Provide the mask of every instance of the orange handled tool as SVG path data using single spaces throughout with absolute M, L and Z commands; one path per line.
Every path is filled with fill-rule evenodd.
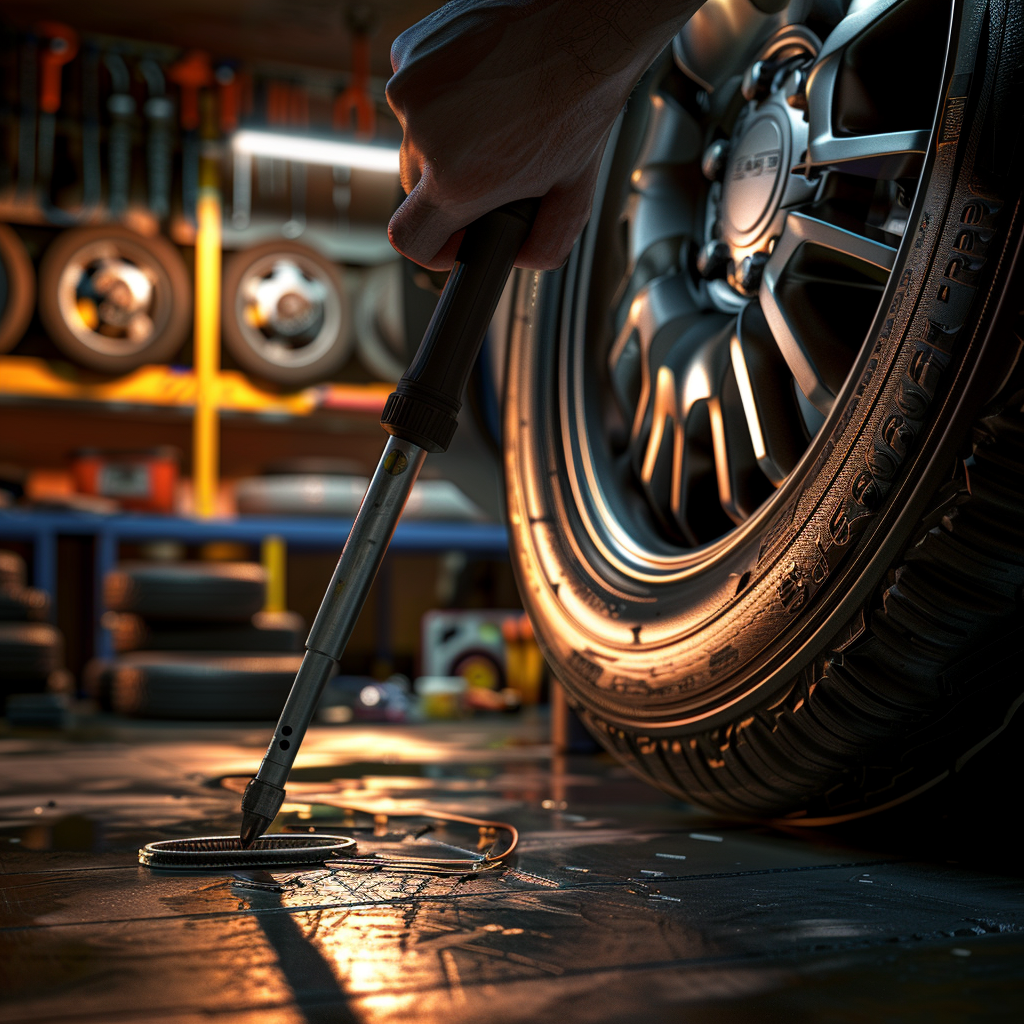
M 56 115 L 61 105 L 62 91 L 62 73 L 64 66 L 74 58 L 78 51 L 78 35 L 69 26 L 56 22 L 44 21 L 35 26 L 44 41 L 40 59 L 40 70 L 38 160 L 39 181 L 38 188 L 40 202 L 51 221 L 63 223 L 72 219 L 53 207 L 51 193 L 54 158 Z
M 168 76 L 180 89 L 180 122 L 183 132 L 182 155 L 182 193 L 183 213 L 190 222 L 195 223 L 199 178 L 199 165 L 200 91 L 214 81 L 209 55 L 201 50 L 192 50 L 187 53 L 168 70 Z

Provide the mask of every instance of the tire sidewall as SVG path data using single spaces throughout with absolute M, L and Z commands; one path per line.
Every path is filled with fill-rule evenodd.
M 7 225 L 0 223 L 0 257 L 7 280 L 7 295 L 4 307 L 0 312 L 0 354 L 8 352 L 15 347 L 24 334 L 31 320 L 36 298 L 36 277 L 34 268 L 24 244 L 14 230 Z

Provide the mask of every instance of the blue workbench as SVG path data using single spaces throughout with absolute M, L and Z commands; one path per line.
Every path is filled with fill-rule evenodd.
M 33 545 L 32 585 L 48 592 L 55 602 L 57 573 L 57 539 L 61 536 L 94 537 L 94 581 L 99 619 L 102 609 L 102 584 L 106 574 L 118 564 L 120 543 L 173 540 L 192 545 L 225 540 L 259 545 L 267 536 L 281 537 L 290 548 L 332 551 L 339 554 L 351 527 L 350 519 L 251 516 L 227 519 L 205 519 L 139 514 L 102 515 L 64 511 L 0 509 L 0 540 L 28 541 Z M 456 550 L 484 557 L 503 557 L 507 552 L 507 533 L 503 525 L 471 522 L 435 522 L 408 520 L 399 523 L 390 546 L 391 551 L 426 553 Z M 96 622 L 96 653 L 107 657 L 111 652 L 109 633 Z

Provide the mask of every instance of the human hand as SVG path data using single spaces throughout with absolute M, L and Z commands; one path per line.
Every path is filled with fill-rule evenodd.
M 534 226 L 515 265 L 544 271 L 562 265 L 588 218 L 599 167 L 608 135 L 633 86 L 701 0 L 453 0 L 399 36 L 391 48 L 394 74 L 387 87 L 387 98 L 402 125 L 401 182 L 408 196 L 390 222 L 389 235 L 394 248 L 421 265 L 438 271 L 451 268 L 465 226 L 492 209 L 518 198 L 543 197 Z

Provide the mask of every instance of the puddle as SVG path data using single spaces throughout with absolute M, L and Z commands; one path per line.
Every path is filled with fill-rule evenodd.
M 0 830 L 0 846 L 36 851 L 93 852 L 103 847 L 103 829 L 101 823 L 82 815 L 72 814 L 49 820 L 44 820 L 17 827 Z

